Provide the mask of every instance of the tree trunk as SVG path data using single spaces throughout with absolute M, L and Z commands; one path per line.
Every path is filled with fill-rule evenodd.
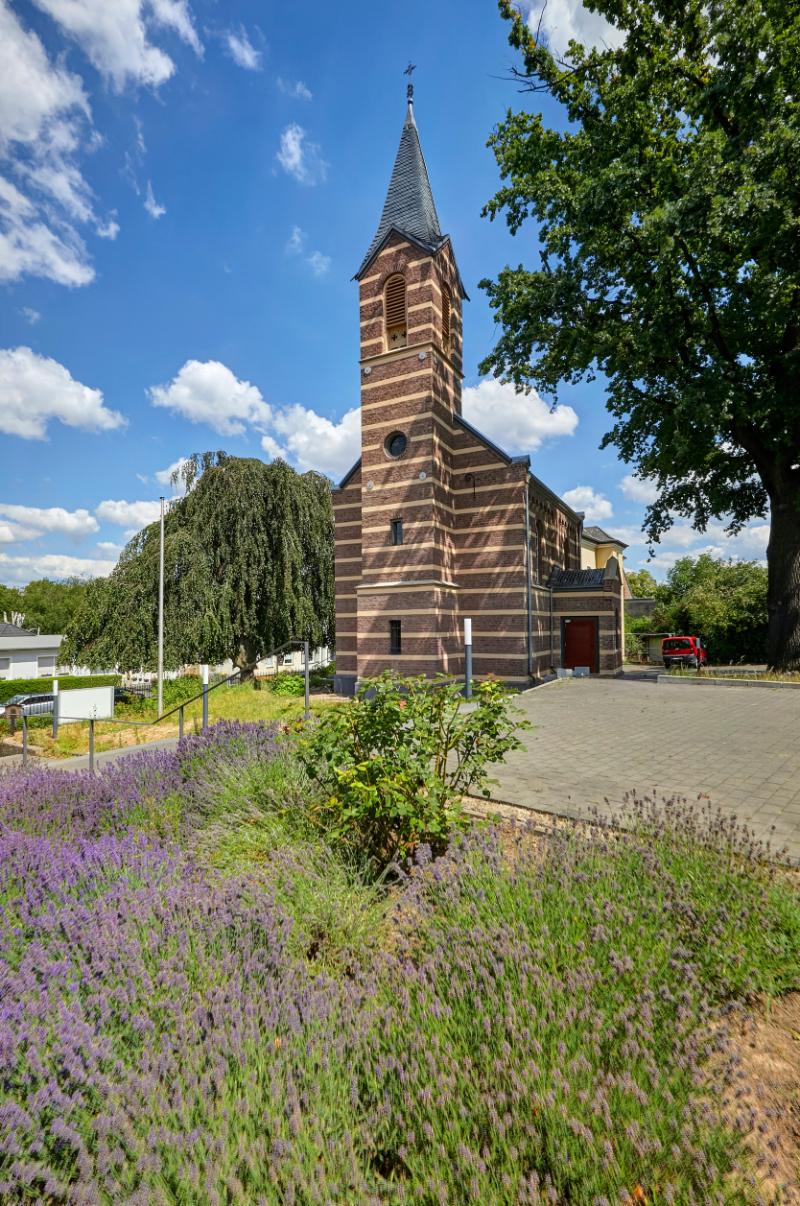
M 770 538 L 767 552 L 768 566 L 768 666 L 775 670 L 800 670 L 800 492 L 781 499 L 772 498 Z
M 241 671 L 240 682 L 252 680 L 259 655 L 259 651 L 253 642 L 246 638 L 242 638 L 238 643 L 233 665 Z

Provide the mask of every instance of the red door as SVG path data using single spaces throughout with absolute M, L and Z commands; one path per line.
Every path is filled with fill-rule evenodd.
M 598 673 L 597 656 L 597 620 L 593 618 L 571 618 L 563 620 L 563 663 L 565 668 L 574 668 L 578 666 L 588 666 L 593 673 Z

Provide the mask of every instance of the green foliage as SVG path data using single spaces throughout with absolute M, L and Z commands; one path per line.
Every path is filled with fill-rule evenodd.
M 0 704 L 14 695 L 34 692 L 43 693 L 50 693 L 52 689 L 53 679 L 45 677 L 40 678 L 5 680 L 0 681 Z M 121 682 L 119 675 L 95 675 L 93 676 L 58 676 L 59 690 L 66 690 L 92 687 L 115 686 Z
M 708 645 L 710 660 L 715 662 L 746 661 L 763 662 L 766 656 L 767 628 L 767 572 L 759 563 L 721 561 L 703 553 L 698 558 L 686 557 L 676 562 L 668 574 L 666 582 L 656 589 L 657 607 L 650 621 L 651 630 L 702 636 Z
M 512 0 L 500 0 L 500 11 L 511 23 L 510 42 L 523 56 L 518 76 L 525 89 L 551 97 L 568 119 L 549 129 L 538 107 L 508 114 L 491 139 L 504 184 L 485 209 L 492 218 L 504 212 L 514 234 L 531 218 L 540 240 L 540 266 L 507 268 L 485 286 L 502 335 L 480 368 L 552 395 L 560 385 L 604 373 L 613 425 L 605 437 L 659 491 L 645 518 L 648 535 L 656 541 L 679 514 L 689 516 L 701 531 L 712 517 L 725 518 L 734 530 L 770 509 L 770 664 L 800 667 L 800 470 L 796 453 L 800 440 L 800 324 L 800 199 L 795 170 L 800 156 L 800 27 L 795 6 L 763 0 L 690 0 L 677 6 L 658 0 L 594 0 L 592 10 L 606 17 L 626 36 L 618 48 L 570 45 L 566 62 L 554 56 Z
M 625 640 L 625 660 L 631 662 L 639 662 L 643 660 L 645 652 L 644 640 L 634 632 L 629 631 L 626 627 Z
M 351 705 L 327 711 L 300 745 L 299 754 L 309 777 L 320 784 L 327 798 L 323 808 L 324 822 L 337 840 L 355 844 L 378 870 L 407 857 L 423 842 L 436 851 L 445 849 L 452 829 L 462 823 L 460 800 L 464 794 L 480 792 L 488 797 L 488 767 L 521 745 L 515 733 L 527 725 L 511 716 L 507 696 L 499 682 L 488 680 L 477 685 L 475 704 L 465 706 L 459 685 L 437 679 L 401 678 L 390 672 L 362 686 Z
M 43 579 L 33 580 L 22 588 L 13 588 L 0 585 L 0 619 L 5 611 L 10 621 L 12 611 L 24 615 L 24 627 L 31 630 L 40 630 L 42 634 L 64 634 L 81 604 L 89 584 L 85 580 L 69 578 L 62 581 Z
M 281 696 L 299 696 L 304 694 L 305 688 L 305 682 L 303 674 L 291 673 L 279 673 L 270 681 L 269 688 L 274 694 Z
M 260 656 L 292 639 L 308 639 L 313 646 L 333 643 L 334 614 L 332 513 L 328 480 L 317 473 L 298 474 L 281 461 L 270 463 L 218 453 L 192 457 L 185 471 L 189 492 L 171 506 L 165 522 L 165 664 L 169 669 L 191 662 L 217 663 L 231 656 L 236 666 L 247 668 Z M 154 523 L 132 538 L 110 578 L 93 581 L 67 634 L 63 656 L 91 665 L 117 664 L 125 669 L 154 668 L 156 662 L 159 525 Z
M 277 757 L 220 774 L 211 797 L 212 806 L 189 840 L 200 864 L 232 876 L 248 875 L 263 878 L 275 900 L 283 906 L 292 920 L 290 949 L 317 964 L 334 968 L 363 960 L 368 952 L 375 953 L 382 937 L 390 905 L 384 891 L 364 878 L 357 860 L 341 858 L 341 849 L 330 846 L 316 824 L 311 785 L 297 760 L 289 751 Z
M 626 570 L 625 575 L 633 596 L 637 598 L 651 598 L 655 596 L 658 584 L 650 571 L 645 568 L 637 571 L 633 570 Z

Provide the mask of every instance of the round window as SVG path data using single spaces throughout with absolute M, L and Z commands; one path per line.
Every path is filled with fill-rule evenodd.
M 393 432 L 387 438 L 385 444 L 385 448 L 388 455 L 394 458 L 400 458 L 406 450 L 408 441 L 406 435 L 401 432 Z

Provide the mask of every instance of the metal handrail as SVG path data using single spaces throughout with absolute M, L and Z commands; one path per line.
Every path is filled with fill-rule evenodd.
M 275 656 L 295 646 L 302 645 L 304 654 L 304 675 L 305 681 L 304 720 L 310 719 L 310 657 L 309 642 L 294 638 L 258 657 L 244 667 L 237 668 L 229 675 L 212 685 L 205 684 L 199 693 L 183 701 L 154 719 L 141 721 L 108 719 L 102 717 L 102 723 L 115 725 L 126 728 L 133 727 L 153 727 L 177 713 L 179 714 L 179 741 L 184 737 L 184 712 L 187 707 L 199 700 L 203 700 L 203 712 L 202 727 L 204 731 L 208 726 L 208 698 L 212 691 L 229 684 L 244 673 L 253 670 L 261 660 Z M 89 764 L 90 772 L 94 773 L 94 727 L 96 718 L 87 717 L 89 725 Z M 28 758 L 28 741 L 27 718 L 23 713 L 22 719 L 23 739 L 23 766 L 27 766 Z

